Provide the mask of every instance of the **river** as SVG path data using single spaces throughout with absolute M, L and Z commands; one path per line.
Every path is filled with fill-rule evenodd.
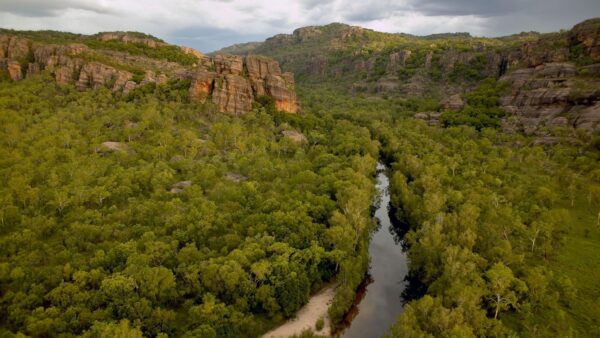
M 390 196 L 389 191 L 389 181 L 385 167 L 378 163 L 377 186 L 380 198 L 375 212 L 375 216 L 378 222 L 378 226 L 372 237 L 369 248 L 370 260 L 369 277 L 359 290 L 355 304 L 347 317 L 345 324 L 346 328 L 341 331 L 341 338 L 361 338 L 380 337 L 386 333 L 402 311 L 403 305 L 401 295 L 406 285 L 405 278 L 408 272 L 408 263 L 406 254 L 402 249 L 401 243 L 396 243 L 397 236 L 389 215 Z

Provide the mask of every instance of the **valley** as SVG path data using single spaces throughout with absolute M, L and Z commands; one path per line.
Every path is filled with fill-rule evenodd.
M 422 36 L 386 33 L 338 23 L 306 27 L 259 42 L 237 45 L 207 54 L 136 32 L 106 32 L 92 35 L 0 29 L 0 337 L 237 337 L 330 335 L 344 337 L 592 337 L 600 334 L 600 261 L 596 258 L 600 243 L 600 18 L 581 22 L 569 30 L 542 34 L 533 32 L 495 38 L 474 37 L 463 33 Z

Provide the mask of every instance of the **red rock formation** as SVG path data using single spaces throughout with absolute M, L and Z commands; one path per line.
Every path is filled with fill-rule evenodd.
M 212 100 L 218 107 L 219 111 L 237 114 L 242 114 L 250 111 L 252 107 L 253 97 L 252 89 L 248 80 L 240 75 L 231 74 L 227 74 L 223 77 L 218 78 L 215 82 L 214 89 L 212 95 Z

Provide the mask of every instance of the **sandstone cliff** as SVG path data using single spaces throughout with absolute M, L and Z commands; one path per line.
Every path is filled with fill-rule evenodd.
M 264 95 L 272 97 L 278 110 L 293 113 L 300 111 L 294 88 L 294 78 L 292 73 L 282 73 L 277 62 L 268 58 L 256 56 L 243 57 L 228 55 L 219 55 L 209 57 L 191 48 L 183 47 L 177 50 L 187 57 L 192 56 L 196 62 L 190 65 L 142 55 L 133 55 L 129 53 L 126 44 L 132 44 L 153 50 L 165 47 L 174 48 L 159 40 L 142 34 L 117 32 L 115 33 L 101 33 L 84 40 L 58 44 L 24 38 L 16 34 L 0 34 L 0 73 L 14 81 L 18 81 L 42 72 L 49 74 L 60 84 L 74 84 L 79 90 L 94 89 L 105 87 L 115 92 L 126 94 L 137 88 L 151 84 L 164 84 L 170 81 L 189 81 L 190 85 L 189 89 L 190 99 L 196 102 L 213 102 L 219 112 L 242 114 L 251 110 L 255 99 Z M 112 42 L 110 45 L 99 45 L 103 48 L 93 48 L 97 45 L 88 41 Z M 109 47 L 126 45 L 116 50 Z

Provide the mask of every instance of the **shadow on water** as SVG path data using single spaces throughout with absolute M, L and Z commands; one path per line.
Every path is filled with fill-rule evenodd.
M 401 300 L 404 305 L 408 304 L 411 301 L 423 297 L 426 293 L 427 289 L 426 285 L 422 283 L 417 273 L 413 270 L 409 270 L 408 274 L 404 277 L 405 287 L 401 295 Z M 398 217 L 398 209 L 390 203 L 388 209 L 389 216 L 391 223 L 390 228 L 390 232 L 394 235 L 394 239 L 397 244 L 401 245 L 403 250 L 407 252 L 409 248 L 408 243 L 404 239 L 410 228 L 410 224 L 405 220 Z
M 394 210 L 390 206 L 389 182 L 384 165 L 379 165 L 377 173 L 377 186 L 379 193 L 377 198 L 373 205 L 373 215 L 377 221 L 377 226 L 372 234 L 369 246 L 370 264 L 368 273 L 356 292 L 356 297 L 352 306 L 336 330 L 335 336 L 340 336 L 346 338 L 359 338 L 379 337 L 385 334 L 395 322 L 398 316 L 402 312 L 404 303 L 402 296 L 408 283 L 408 265 L 407 254 L 403 246 L 403 238 L 407 231 L 406 225 L 395 220 Z

